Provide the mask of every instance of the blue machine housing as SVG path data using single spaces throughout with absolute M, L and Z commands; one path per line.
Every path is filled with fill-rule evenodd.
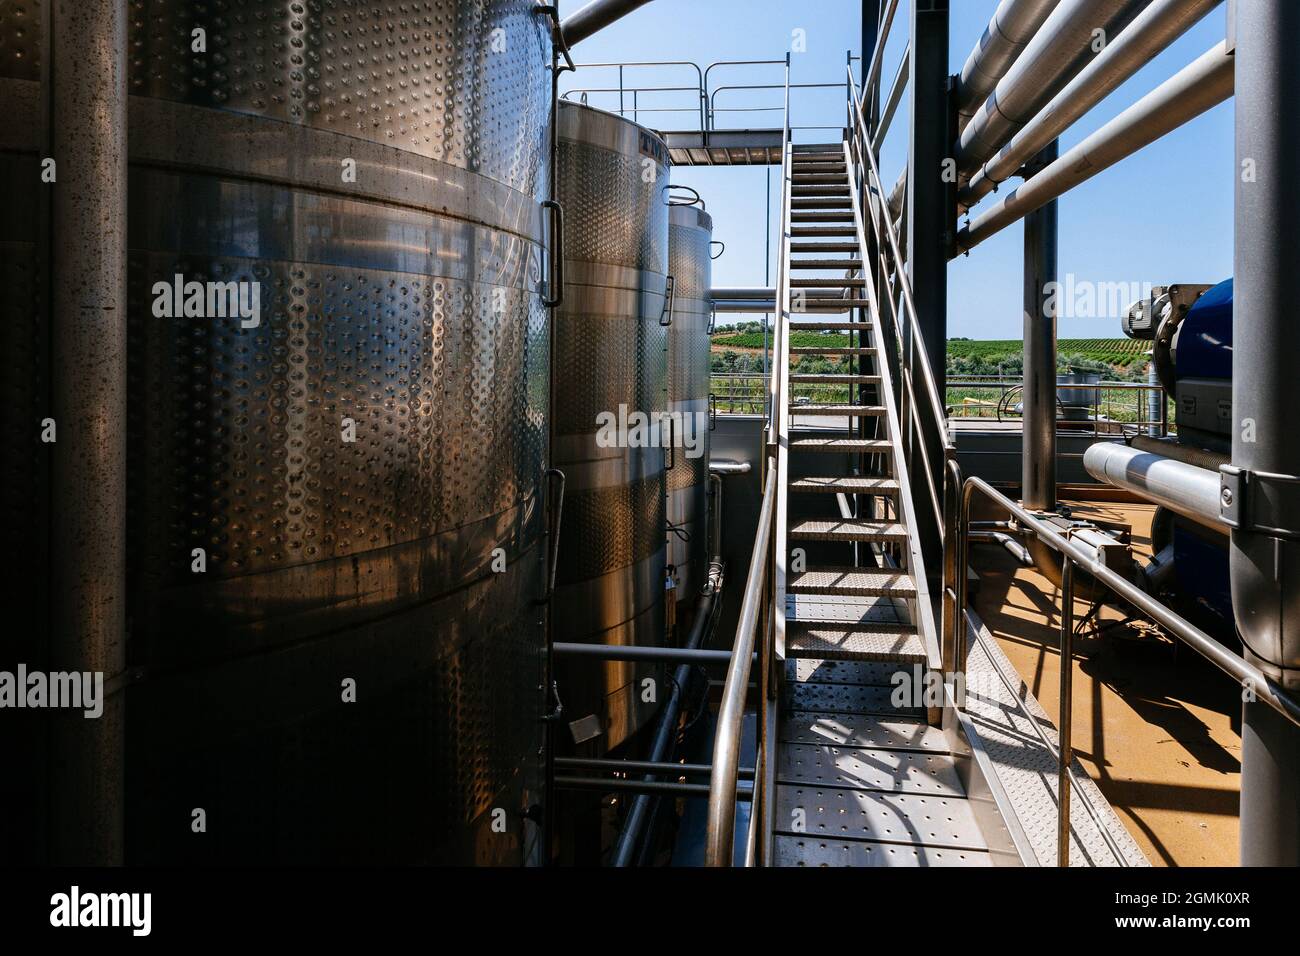
M 1230 383 L 1232 374 L 1232 323 L 1233 281 L 1230 277 L 1204 293 L 1189 310 L 1180 327 L 1177 341 L 1175 362 L 1178 379 L 1221 379 Z
M 1176 378 L 1178 437 L 1179 444 L 1222 452 L 1230 450 L 1232 423 L 1231 408 L 1233 279 L 1228 279 L 1207 290 L 1189 310 L 1178 329 L 1174 347 Z M 1195 528 L 1176 518 L 1172 537 L 1175 575 L 1181 594 L 1195 596 L 1196 604 L 1228 622 L 1233 621 L 1226 537 Z

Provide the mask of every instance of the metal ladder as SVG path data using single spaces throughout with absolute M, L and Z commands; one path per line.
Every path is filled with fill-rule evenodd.
M 775 534 L 775 677 L 780 685 L 773 739 L 764 859 L 771 865 L 919 866 L 991 864 L 991 858 L 959 773 L 951 736 L 941 729 L 943 697 L 938 638 L 918 538 L 889 363 L 881 349 L 880 307 L 867 263 L 871 263 L 850 149 L 843 143 L 790 146 L 781 264 L 784 278 L 778 328 L 779 400 Z M 801 371 L 800 361 L 813 356 L 840 357 L 850 367 L 832 372 Z M 801 332 L 843 332 L 842 345 L 801 344 Z M 821 549 L 819 563 L 800 562 L 796 549 Z M 825 467 L 835 455 L 850 457 L 848 470 Z M 809 402 L 806 390 L 823 393 Z

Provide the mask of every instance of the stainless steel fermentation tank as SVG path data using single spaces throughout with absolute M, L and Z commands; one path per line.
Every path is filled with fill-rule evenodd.
M 678 602 L 689 607 L 706 582 L 708 569 L 709 388 L 710 382 L 711 265 L 712 219 L 703 208 L 694 205 L 673 203 L 670 207 L 669 230 L 669 271 L 673 284 L 673 313 L 668 335 L 668 411 L 673 423 L 671 466 L 667 472 L 669 541 L 669 562 L 675 569 Z
M 129 144 L 127 593 L 129 686 L 125 687 L 125 857 L 128 862 L 343 861 L 522 862 L 533 832 L 524 814 L 542 799 L 544 469 L 547 455 L 549 324 L 541 293 L 541 201 L 547 192 L 551 30 L 530 0 L 407 0 L 403 3 L 261 0 L 221 5 L 135 0 L 128 21 Z M 46 446 L 34 445 L 51 379 L 97 371 L 45 367 L 47 249 L 94 238 L 47 234 L 39 163 L 49 132 L 43 124 L 41 2 L 17 0 L 0 13 L 0 169 L 10 188 L 0 210 L 9 448 L 33 449 L 5 471 L 9 518 L 30 537 L 33 566 L 46 560 L 46 520 L 70 503 L 43 499 Z M 157 316 L 154 286 L 180 275 L 187 281 L 257 283 L 259 319 Z M 27 789 L 18 819 L 40 821 L 10 847 L 41 858 L 46 820 L 43 792 Z M 29 600 L 58 602 L 31 572 Z M 46 652 L 38 639 L 18 650 L 32 663 Z M 193 832 L 196 809 L 203 809 L 207 833 Z M 59 421 L 60 438 L 83 423 Z
M 562 101 L 558 118 L 558 198 L 565 211 L 564 302 L 556 314 L 554 459 L 567 478 L 553 621 L 556 640 L 658 646 L 665 642 L 665 451 L 657 424 L 637 434 L 635 415 L 661 416 L 666 407 L 667 312 L 665 290 L 668 252 L 667 151 L 659 136 L 617 115 Z M 653 714 L 666 694 L 663 667 L 626 662 L 565 661 L 557 676 L 572 741 L 598 753 L 618 745 Z

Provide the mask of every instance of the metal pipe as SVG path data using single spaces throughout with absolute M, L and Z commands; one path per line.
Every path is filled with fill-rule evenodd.
M 1148 0 L 1061 0 L 962 130 L 958 139 L 956 154 L 957 169 L 964 174 L 972 173 L 987 160 L 1048 102 L 1095 54 L 1096 30 L 1103 29 L 1107 43 L 1112 40 L 1122 26 Z
M 980 39 L 967 58 L 961 71 L 957 89 L 958 126 L 961 130 L 1011 67 L 1026 45 L 1042 26 L 1056 6 L 1058 0 L 1001 0 Z
M 606 792 L 624 792 L 679 797 L 701 797 L 710 795 L 709 784 L 668 781 L 576 776 L 555 776 L 554 783 L 557 788 Z M 748 800 L 752 798 L 753 787 L 751 782 L 745 781 L 736 785 L 736 798 Z
M 1296 439 L 1293 412 L 1300 330 L 1294 320 L 1296 252 L 1300 245 L 1300 51 L 1300 5 L 1290 0 L 1252 0 L 1235 4 L 1235 41 L 1240 80 L 1236 112 L 1234 315 L 1232 407 L 1232 472 L 1244 479 L 1225 484 L 1224 505 L 1237 509 L 1238 521 L 1231 534 L 1230 575 L 1237 629 L 1248 660 L 1292 692 L 1300 690 L 1300 546 L 1296 502 L 1300 481 L 1300 444 Z M 1257 702 L 1243 705 L 1240 840 L 1242 865 L 1300 866 L 1300 735 Z
M 1300 702 L 1258 667 L 1234 653 L 1103 563 L 1097 555 L 1031 513 L 981 479 L 973 476 L 966 479 L 962 491 L 959 515 L 959 530 L 968 527 L 972 500 L 976 491 L 1017 519 L 1027 532 L 1035 535 L 1053 550 L 1072 559 L 1081 569 L 1092 576 L 1147 618 L 1160 626 L 1245 687 L 1250 687 L 1257 701 L 1268 705 L 1296 728 L 1300 728 Z M 964 574 L 958 574 L 957 621 L 965 621 L 967 590 L 964 586 Z M 957 671 L 964 672 L 966 668 L 966 649 L 964 640 L 957 643 Z M 964 531 L 958 530 L 963 559 L 969 560 Z
M 1057 354 L 1057 326 L 1053 290 L 1057 282 L 1058 238 L 1058 204 L 1052 200 L 1026 217 L 1023 240 L 1023 347 L 1022 498 L 1026 508 L 1043 511 L 1055 508 L 1056 501 L 1057 446 L 1056 439 L 1057 399 L 1056 376 Z M 1058 158 L 1057 142 L 1053 141 L 1035 159 L 1041 166 L 1049 165 Z
M 1175 438 L 1152 437 L 1138 434 L 1130 440 L 1130 445 L 1134 448 L 1164 456 L 1217 473 L 1222 465 L 1229 464 L 1230 456 L 1216 451 L 1179 443 Z
M 880 119 L 872 136 L 871 149 L 878 154 L 885 137 L 888 132 L 907 87 L 909 73 L 910 45 L 904 50 L 889 92 L 884 104 Z
M 694 666 L 689 663 L 681 663 L 675 671 L 669 697 L 660 711 L 649 752 L 648 764 L 661 764 L 669 758 L 677 737 L 680 708 L 692 679 Z M 616 867 L 629 866 L 636 851 L 641 833 L 651 816 L 655 799 L 651 794 L 643 793 L 635 797 L 628 811 L 613 850 L 611 864 Z M 684 647 L 689 650 L 698 649 L 711 625 L 716 623 L 715 609 L 720 607 L 719 598 L 723 582 L 723 568 L 720 558 L 715 556 L 710 565 L 707 581 Z
M 709 295 L 712 300 L 753 300 L 766 301 L 775 300 L 776 290 L 770 287 L 722 287 L 711 289 Z
M 966 252 L 1002 229 L 1230 97 L 1233 91 L 1233 58 L 1221 42 L 1061 156 L 1058 160 L 1009 193 L 998 205 L 985 212 L 957 233 L 957 252 Z
M 49 187 L 49 287 L 53 416 L 58 438 L 51 446 L 51 670 L 98 673 L 114 685 L 125 670 L 127 338 L 126 282 L 127 248 L 127 11 L 118 0 L 49 4 L 45 47 L 48 155 L 56 162 L 57 185 Z M 53 722 L 50 763 L 50 862 L 56 865 L 116 865 L 123 859 L 123 705 L 121 693 L 110 694 L 99 719 L 65 718 Z
M 968 208 L 1014 175 L 1042 149 L 1181 36 L 1223 0 L 1156 0 L 1134 18 L 1131 24 L 1115 38 L 1005 145 L 975 173 L 968 184 L 959 191 L 958 203 Z
M 725 460 L 711 460 L 709 464 L 709 469 L 711 473 L 723 476 L 741 474 L 748 474 L 752 470 L 749 462 Z
M 561 21 L 560 28 L 564 42 L 571 47 L 601 30 L 642 6 L 646 5 L 651 0 L 595 0 Z
M 1002 532 L 981 532 L 971 531 L 968 536 L 970 541 L 974 543 L 991 543 L 1000 545 L 1025 566 L 1033 566 L 1034 562 L 1027 548 L 1010 535 Z
M 1074 612 L 1074 564 L 1069 557 L 1064 557 L 1062 570 L 1060 630 L 1060 656 L 1058 732 L 1058 823 L 1057 866 L 1069 867 L 1071 775 L 1070 768 L 1073 759 L 1072 746 L 1072 676 Z
M 754 545 L 747 575 L 732 657 L 728 670 L 718 713 L 713 753 L 713 770 L 710 781 L 706 849 L 706 866 L 730 866 L 733 861 L 734 845 L 736 777 L 742 740 L 742 724 L 758 621 L 762 604 L 763 584 L 766 574 L 776 492 L 777 468 L 768 468 Z
M 557 642 L 553 646 L 553 653 L 558 657 L 585 657 L 611 661 L 632 661 L 654 663 L 689 663 L 702 665 L 730 663 L 732 651 L 644 646 L 621 646 L 586 643 Z
M 579 770 L 606 771 L 616 773 L 645 773 L 657 775 L 680 776 L 705 775 L 711 773 L 711 764 L 680 763 L 667 761 L 632 760 L 601 758 L 556 757 L 555 762 L 556 768 Z M 741 767 L 738 772 L 738 776 L 743 779 L 753 779 L 756 769 Z
M 1084 470 L 1098 480 L 1132 492 L 1150 501 L 1168 508 L 1210 529 L 1223 533 L 1228 530 L 1220 514 L 1220 476 L 1217 472 L 1119 443 L 1097 442 L 1086 449 L 1083 458 Z

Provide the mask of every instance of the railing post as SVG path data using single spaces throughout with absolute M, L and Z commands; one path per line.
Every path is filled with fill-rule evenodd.
M 1068 556 L 1064 556 L 1062 569 L 1060 631 L 1060 683 L 1058 761 L 1058 823 L 1057 864 L 1061 867 L 1069 867 L 1070 825 L 1070 807 L 1072 748 L 1071 740 L 1072 710 L 1072 654 L 1074 619 L 1073 611 L 1074 595 L 1074 561 Z

